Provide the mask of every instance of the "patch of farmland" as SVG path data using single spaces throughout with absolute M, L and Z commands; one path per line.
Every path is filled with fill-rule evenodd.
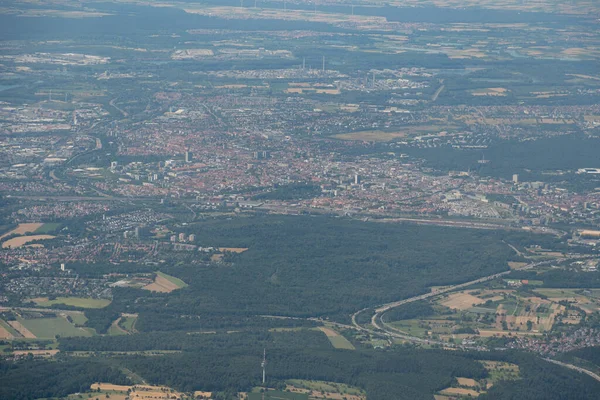
M 4 238 L 5 237 L 16 234 L 21 235 L 23 235 L 27 233 L 33 233 L 37 231 L 40 227 L 44 225 L 45 224 L 39 223 L 22 223 L 24 224 L 19 224 L 16 228 L 0 236 L 0 240 Z
M 62 317 L 55 317 L 53 318 L 45 318 L 23 319 L 20 320 L 22 325 L 38 338 L 53 338 L 58 335 L 62 337 L 85 336 L 92 336 L 91 332 L 82 328 L 78 328 Z
M 470 378 L 458 377 L 456 378 L 459 385 L 463 386 L 474 387 L 478 385 L 478 382 L 475 380 Z
M 443 389 L 440 393 L 450 395 L 468 396 L 475 397 L 479 396 L 480 393 L 476 391 L 471 389 L 459 388 L 445 388 L 447 389 Z
M 50 233 L 55 231 L 61 227 L 61 223 L 44 223 L 44 224 L 33 232 L 36 234 L 45 234 Z
M 355 347 L 344 337 L 337 332 L 330 328 L 326 327 L 319 327 L 318 329 L 324 333 L 330 341 L 334 348 L 341 349 L 355 350 Z
M 8 323 L 25 338 L 36 338 L 36 335 L 31 332 L 31 331 L 18 321 L 9 321 Z
M 59 297 L 50 301 L 48 298 L 40 297 L 42 298 L 38 298 L 30 299 L 34 302 L 39 306 L 44 307 L 49 307 L 53 306 L 57 304 L 62 304 L 76 307 L 85 308 L 101 308 L 105 307 L 109 305 L 111 301 L 107 299 L 95 299 L 91 298 L 71 297 Z
M 452 309 L 465 310 L 477 305 L 485 303 L 486 301 L 474 296 L 469 293 L 465 292 L 460 292 L 451 294 L 445 299 L 440 303 L 447 307 Z
M 10 239 L 2 243 L 2 248 L 18 248 L 30 242 L 39 240 L 43 240 L 52 239 L 56 236 L 48 235 L 33 235 L 31 236 L 21 236 Z
M 242 253 L 248 250 L 248 248 L 243 248 L 225 247 L 221 247 L 217 249 L 222 252 L 240 253 Z
M 12 339 L 13 337 L 13 336 L 7 329 L 0 325 L 0 339 Z
M 143 289 L 157 292 L 168 293 L 181 288 L 182 288 L 188 285 L 181 280 L 175 277 L 165 274 L 161 272 L 157 272 L 154 282 L 148 285 L 143 287 Z
M 304 393 L 308 394 L 310 399 L 316 399 L 320 398 L 325 399 L 335 399 L 340 400 L 344 399 L 351 400 L 366 400 L 366 393 L 362 390 L 358 388 L 341 383 L 321 381 L 291 379 L 286 381 L 286 391 L 298 393 Z

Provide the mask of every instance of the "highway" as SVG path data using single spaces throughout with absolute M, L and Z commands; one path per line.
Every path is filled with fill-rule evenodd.
M 600 381 L 600 377 L 599 375 L 592 372 L 583 368 L 570 364 L 562 362 L 548 358 L 543 359 L 554 364 L 562 366 L 585 374 L 589 376 L 598 381 Z
M 383 335 L 389 338 L 397 338 L 419 343 L 438 344 L 448 347 L 455 347 L 455 345 L 443 342 L 411 336 L 401 332 L 385 323 L 381 318 L 384 313 L 396 307 L 418 301 L 438 296 L 447 293 L 462 289 L 469 286 L 488 281 L 501 277 L 512 272 L 509 270 L 480 278 L 467 282 L 450 286 L 406 299 L 384 304 L 377 307 L 374 314 L 371 318 L 371 323 L 377 330 L 366 328 L 357 323 L 356 317 L 362 312 L 366 311 L 367 308 L 355 312 L 351 317 L 354 328 L 363 331 L 378 335 Z M 553 259 L 544 261 L 531 263 L 520 270 L 531 269 L 546 264 L 557 261 Z

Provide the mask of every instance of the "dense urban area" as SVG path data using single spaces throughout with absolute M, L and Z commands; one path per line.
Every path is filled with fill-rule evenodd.
M 0 0 L 0 399 L 239 399 L 345 400 L 436 399 L 597 399 L 600 387 L 600 8 L 595 1 L 519 0 L 352 0 L 44 1 Z

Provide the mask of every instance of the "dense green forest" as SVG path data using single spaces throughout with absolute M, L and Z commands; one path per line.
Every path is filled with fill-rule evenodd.
M 112 382 L 116 384 L 128 384 L 129 380 L 119 369 L 105 364 L 88 359 L 63 359 L 56 361 L 45 361 L 29 359 L 15 362 L 4 361 L 0 358 L 0 399 L 24 400 L 65 396 L 69 394 L 89 391 L 90 385 L 96 382 Z
M 203 246 L 249 248 L 244 253 L 228 255 L 224 264 L 182 264 L 161 266 L 162 271 L 182 279 L 190 286 L 167 294 L 131 289 L 115 289 L 113 303 L 104 309 L 86 311 L 90 325 L 102 333 L 120 312 L 136 312 L 140 314 L 137 329 L 145 331 L 160 330 L 199 330 L 241 326 L 240 317 L 249 317 L 246 322 L 252 326 L 264 326 L 264 321 L 254 318 L 258 314 L 302 317 L 325 316 L 347 322 L 350 314 L 360 309 L 428 292 L 430 286 L 454 284 L 506 270 L 508 260 L 515 259 L 514 251 L 502 240 L 518 245 L 535 240 L 535 235 L 513 232 L 474 230 L 441 227 L 365 222 L 341 218 L 301 216 L 259 216 L 232 220 L 216 219 L 188 225 L 184 228 L 187 233 L 196 233 L 196 242 Z M 94 270 L 93 266 L 74 265 L 73 269 L 83 275 Z M 135 267 L 124 265 L 127 272 L 136 271 Z M 118 265 L 113 272 L 120 272 Z
M 256 330 L 234 333 L 200 334 L 151 333 L 129 336 L 61 339 L 61 351 L 124 351 L 158 349 L 182 351 L 162 356 L 121 356 L 112 360 L 142 376 L 150 382 L 167 385 L 183 391 L 204 390 L 234 393 L 260 384 L 260 365 L 263 348 L 268 349 L 267 385 L 278 388 L 287 379 L 307 379 L 331 381 L 350 384 L 366 390 L 369 400 L 410 399 L 430 399 L 433 393 L 451 385 L 454 377 L 489 378 L 489 373 L 478 360 L 504 361 L 519 364 L 521 379 L 515 381 L 497 382 L 484 399 L 593 399 L 600 388 L 600 384 L 585 375 L 545 362 L 535 355 L 510 351 L 500 352 L 467 353 L 454 351 L 425 350 L 402 346 L 387 350 L 335 350 L 321 332 L 307 330 L 278 332 Z

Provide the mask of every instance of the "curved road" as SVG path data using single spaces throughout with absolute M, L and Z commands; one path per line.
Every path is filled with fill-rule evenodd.
M 359 330 L 395 338 L 399 338 L 415 342 L 441 344 L 450 347 L 453 345 L 443 342 L 438 342 L 433 340 L 420 338 L 407 335 L 385 323 L 381 318 L 383 314 L 391 309 L 399 306 L 426 299 L 457 290 L 476 284 L 492 280 L 508 274 L 512 271 L 510 270 L 502 272 L 498 273 L 460 284 L 450 286 L 406 299 L 381 305 L 375 309 L 375 313 L 371 318 L 371 323 L 378 331 L 361 326 L 356 320 L 358 314 L 367 310 L 369 308 L 365 308 L 354 313 L 351 317 L 353 326 Z M 530 269 L 542 265 L 554 262 L 555 260 L 550 260 L 532 263 L 521 269 L 522 270 Z

